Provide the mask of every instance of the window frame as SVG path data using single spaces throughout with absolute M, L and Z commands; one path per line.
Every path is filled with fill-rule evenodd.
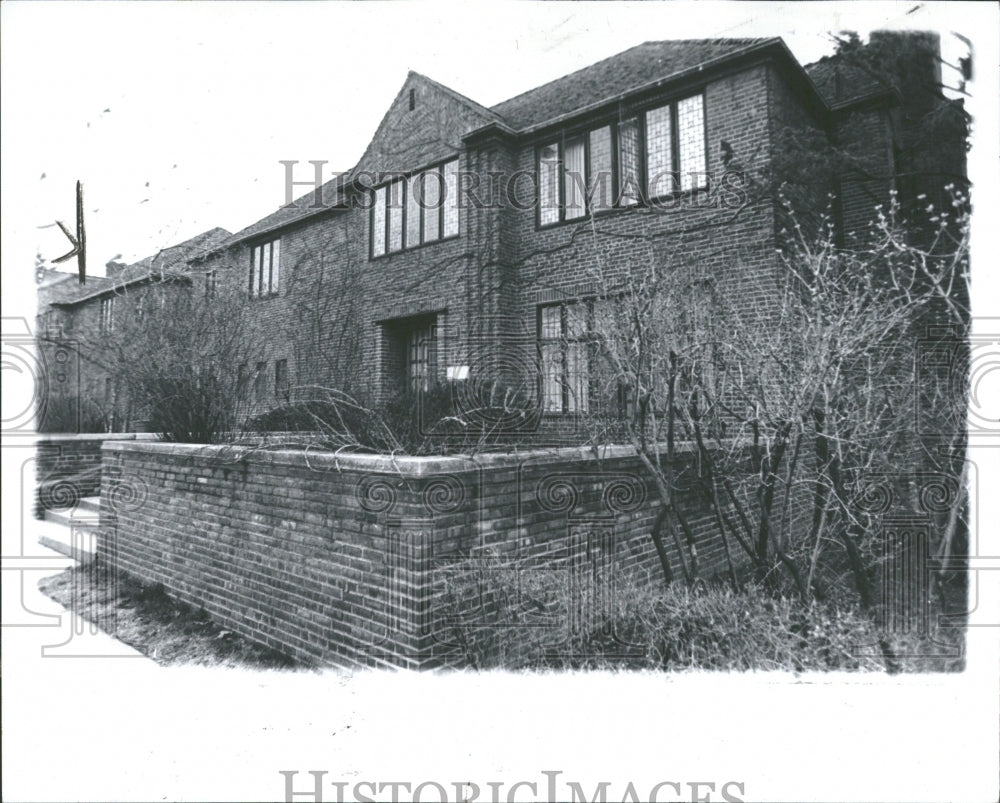
M 279 296 L 281 292 L 281 236 L 268 240 L 259 241 L 250 246 L 249 254 L 248 299 L 253 300 L 265 299 Z M 264 247 L 269 248 L 268 257 L 268 290 L 264 293 L 263 270 L 263 264 L 258 264 L 258 251 L 262 260 Z M 275 251 L 277 251 L 277 260 L 275 260 Z
M 534 146 L 535 196 L 536 207 L 535 222 L 536 230 L 548 229 L 568 223 L 579 223 L 592 215 L 598 216 L 629 209 L 649 207 L 654 201 L 702 192 L 709 188 L 704 179 L 708 171 L 709 155 L 707 104 L 705 87 L 698 90 L 642 103 L 626 109 L 619 109 L 618 114 L 579 125 L 564 128 L 537 139 Z M 648 154 L 648 112 L 669 106 L 671 166 L 674 178 L 672 191 L 649 196 Z M 701 97 L 701 119 L 703 146 L 703 169 L 694 171 L 702 180 L 694 186 L 683 190 L 682 166 L 680 159 L 680 133 L 678 123 L 678 104 L 695 97 Z M 611 153 L 611 205 L 595 209 L 591 198 L 593 178 L 590 174 L 592 133 L 606 127 L 610 129 Z M 585 212 L 581 216 L 566 218 L 565 172 L 565 152 L 567 144 L 581 139 L 585 150 L 583 160 L 585 196 Z M 620 125 L 633 118 L 637 119 L 638 138 L 637 165 L 638 201 L 631 204 L 621 202 L 622 188 L 620 133 Z M 541 152 L 551 145 L 556 147 L 558 215 L 555 221 L 542 222 Z
M 376 260 L 457 239 L 461 236 L 462 217 L 459 195 L 461 155 L 457 154 L 451 157 L 431 164 L 408 173 L 394 173 L 391 178 L 370 188 L 372 202 L 368 216 L 369 242 L 369 260 Z M 436 176 L 439 183 L 440 192 L 447 198 L 446 166 L 455 162 L 456 228 L 455 234 L 447 234 L 445 229 L 447 203 L 439 197 L 435 209 L 428 209 L 424 201 L 424 184 L 427 176 Z M 392 197 L 391 187 L 398 182 L 402 185 L 400 217 L 400 248 L 390 249 L 391 214 L 394 208 L 390 204 Z M 420 217 L 418 243 L 410 244 L 410 199 L 419 181 L 419 201 L 415 205 Z M 379 204 L 377 196 L 380 190 L 383 194 L 381 214 L 382 236 L 382 250 L 378 254 L 375 249 L 376 237 L 376 208 Z M 427 239 L 428 212 L 436 213 L 437 220 L 437 236 L 433 239 Z
M 290 385 L 288 369 L 288 362 L 286 358 L 275 359 L 274 368 L 274 377 L 275 397 L 278 399 L 286 398 L 290 390 Z
M 268 372 L 267 367 L 267 361 L 257 361 L 255 365 L 251 390 L 253 402 L 258 403 L 267 401 L 267 376 Z
M 115 315 L 115 302 L 116 298 L 113 294 L 105 297 L 100 300 L 99 315 L 99 332 L 103 335 L 114 333 Z
M 584 415 L 590 412 L 591 392 L 591 369 L 593 338 L 593 314 L 595 297 L 587 297 L 541 303 L 536 306 L 536 336 L 538 365 L 538 401 L 542 415 Z M 546 377 L 543 355 L 544 345 L 558 345 L 560 356 L 560 410 L 547 409 Z M 581 345 L 586 358 L 585 372 L 582 376 L 578 373 L 570 378 L 568 345 L 572 343 Z M 544 309 L 559 308 L 560 334 L 558 338 L 543 338 Z M 573 338 L 568 337 L 568 307 L 577 306 L 582 307 L 584 332 Z M 584 385 L 585 395 L 573 402 L 572 389 L 573 385 Z

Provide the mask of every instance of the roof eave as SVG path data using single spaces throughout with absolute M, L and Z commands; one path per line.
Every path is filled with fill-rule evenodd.
M 655 91 L 670 85 L 682 86 L 686 83 L 702 79 L 706 76 L 728 71 L 747 62 L 763 61 L 770 57 L 777 58 L 791 68 L 808 95 L 807 102 L 825 120 L 829 110 L 817 88 L 781 38 L 775 37 L 748 46 L 684 70 L 666 75 L 566 113 L 515 131 L 518 136 L 533 136 L 551 128 L 559 127 L 571 120 L 592 114 L 601 109 L 634 97 Z

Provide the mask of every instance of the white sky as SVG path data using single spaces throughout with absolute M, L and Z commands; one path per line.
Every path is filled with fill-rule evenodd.
M 2 8 L 3 184 L 4 271 L 17 264 L 29 272 L 38 251 L 48 260 L 70 250 L 53 220 L 74 221 L 74 181 L 84 181 L 89 273 L 103 275 L 105 261 L 118 255 L 130 262 L 217 225 L 236 232 L 284 203 L 284 170 L 278 160 L 300 159 L 299 180 L 313 177 L 309 159 L 326 159 L 329 174 L 353 167 L 410 69 L 417 70 L 488 106 L 648 39 L 781 35 L 803 64 L 831 51 L 830 31 L 910 26 L 951 27 L 957 14 L 909 2 L 880 4 L 726 3 L 523 3 L 519 4 L 175 3 L 4 3 Z M 958 43 L 945 33 L 945 45 Z

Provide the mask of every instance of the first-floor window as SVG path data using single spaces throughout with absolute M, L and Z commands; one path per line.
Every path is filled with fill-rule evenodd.
M 541 364 L 541 400 L 544 412 L 570 413 L 587 412 L 589 408 L 589 376 L 588 303 L 564 303 L 542 306 L 539 310 L 539 344 Z
M 249 294 L 251 298 L 262 297 L 278 293 L 280 282 L 280 239 L 254 246 L 251 250 L 251 254 L 249 274 Z
M 266 362 L 258 362 L 255 367 L 254 382 L 254 401 L 261 401 L 266 397 L 267 379 L 267 366 Z
M 280 359 L 275 362 L 275 393 L 279 398 L 286 395 L 289 387 L 287 363 L 287 359 Z

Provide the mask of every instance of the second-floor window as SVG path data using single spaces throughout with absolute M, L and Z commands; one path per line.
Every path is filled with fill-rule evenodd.
M 371 256 L 376 257 L 455 237 L 459 234 L 458 159 L 453 159 L 440 165 L 410 176 L 397 178 L 374 189 L 371 217 Z
M 114 311 L 115 299 L 113 296 L 101 300 L 100 307 L 100 331 L 103 333 L 110 333 L 114 331 Z
M 278 293 L 280 284 L 280 238 L 272 241 L 260 244 L 252 248 L 250 253 L 249 280 L 249 294 L 251 298 L 264 297 Z
M 208 271 L 205 276 L 205 296 L 207 299 L 215 296 L 217 285 L 217 281 L 216 272 L 214 271 Z
M 538 199 L 538 224 L 542 226 L 583 218 L 588 211 L 599 212 L 609 209 L 628 207 L 676 193 L 705 188 L 706 177 L 705 108 L 703 95 L 699 94 L 622 118 L 618 122 L 575 134 L 541 146 L 537 153 Z

